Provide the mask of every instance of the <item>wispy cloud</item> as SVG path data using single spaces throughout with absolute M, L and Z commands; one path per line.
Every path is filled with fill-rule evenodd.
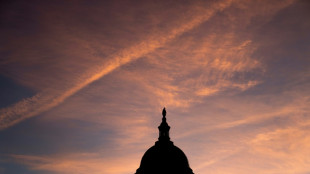
M 49 171 L 55 173 L 61 173 L 68 174 L 73 172 L 79 174 L 93 173 L 96 174 L 104 173 L 109 174 L 122 174 L 135 172 L 136 164 L 137 162 L 131 159 L 139 158 L 135 155 L 132 155 L 125 158 L 120 156 L 119 159 L 112 159 L 101 157 L 97 154 L 70 154 L 66 156 L 52 156 L 48 157 L 23 155 L 11 155 L 9 156 L 18 162 L 22 163 L 28 166 L 33 170 L 44 171 Z
M 45 115 L 2 132 L 8 141 L 0 147 L 9 148 L 10 152 L 3 150 L 0 153 L 10 156 L 0 161 L 26 166 L 29 171 L 57 173 L 125 173 L 133 173 L 137 169 L 143 153 L 157 140 L 162 106 L 167 107 L 168 113 L 167 117 L 171 130 L 171 140 L 186 153 L 194 173 L 231 173 L 246 174 L 250 173 L 273 174 L 309 173 L 309 104 L 309 68 L 307 38 L 310 25 L 301 16 L 305 17 L 309 13 L 302 2 L 289 1 L 254 1 L 238 0 L 214 4 L 195 1 L 185 5 L 138 4 L 134 8 L 129 6 L 124 16 L 119 12 L 118 3 L 110 5 L 116 10 L 107 14 L 117 13 L 107 25 L 100 25 L 97 29 L 97 22 L 101 20 L 100 6 L 90 17 L 76 19 L 88 21 L 89 28 L 81 28 L 58 31 L 59 26 L 56 20 L 51 22 L 55 25 L 51 30 L 68 42 L 50 44 L 67 53 L 62 57 L 53 59 L 37 58 L 15 61 L 23 65 L 30 60 L 40 68 L 32 70 L 17 71 L 23 79 L 8 75 L 21 84 L 36 90 L 38 94 L 1 110 L 0 129 L 4 129 L 30 117 L 41 114 Z M 106 37 L 97 33 L 89 35 L 93 30 L 106 30 Z M 15 143 L 25 141 L 34 146 L 30 148 Z M 37 151 L 36 147 L 42 147 L 46 143 L 50 144 L 43 151 Z M 18 137 L 23 130 L 23 138 Z M 3 171 L 10 170 L 5 165 Z M 35 142 L 26 140 L 36 138 Z M 152 11 L 151 15 L 145 11 Z M 55 67 L 46 66 L 47 63 Z M 44 79 L 45 73 L 49 76 Z M 8 69 L 14 65 L 9 64 Z
M 23 100 L 17 103 L 10 107 L 1 109 L 0 129 L 4 129 L 17 123 L 27 118 L 37 115 L 54 107 L 61 103 L 67 98 L 71 96 L 86 86 L 102 77 L 123 65 L 142 57 L 144 55 L 151 52 L 160 47 L 164 45 L 168 42 L 174 39 L 178 36 L 198 26 L 202 23 L 209 19 L 212 15 L 218 11 L 223 9 L 230 5 L 230 1 L 225 2 L 221 2 L 213 5 L 212 8 L 200 9 L 200 13 L 198 15 L 194 16 L 188 21 L 183 21 L 183 23 L 178 26 L 172 28 L 167 34 L 163 35 L 152 35 L 147 39 L 139 43 L 110 56 L 111 58 L 109 62 L 104 62 L 104 66 L 99 66 L 93 67 L 92 71 L 88 73 L 83 75 L 84 78 L 80 79 L 77 83 L 72 84 L 67 88 L 60 90 L 47 90 L 38 94 L 33 97 Z

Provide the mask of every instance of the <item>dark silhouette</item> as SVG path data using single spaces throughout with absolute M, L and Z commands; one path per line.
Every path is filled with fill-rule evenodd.
M 174 145 L 172 141 L 170 141 L 169 133 L 170 127 L 166 121 L 166 112 L 165 107 L 162 112 L 163 117 L 162 122 L 158 128 L 159 130 L 159 136 L 158 140 L 155 145 L 147 150 L 142 158 L 140 166 L 137 170 L 135 174 L 193 174 L 192 170 L 189 165 L 187 158 L 183 151 Z
M 162 113 L 163 117 L 167 116 L 166 115 L 166 109 L 164 107 Z

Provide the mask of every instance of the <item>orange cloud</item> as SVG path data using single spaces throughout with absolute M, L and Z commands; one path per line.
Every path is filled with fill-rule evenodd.
M 77 78 L 77 82 L 70 81 L 67 88 L 41 92 L 32 98 L 19 102 L 16 107 L 5 108 L 1 111 L 6 116 L 1 118 L 2 129 L 25 119 L 27 117 L 14 117 L 19 114 L 31 117 L 66 100 L 62 105 L 47 113 L 45 118 L 39 119 L 54 119 L 59 120 L 68 118 L 91 123 L 86 129 L 99 130 L 107 129 L 114 131 L 109 135 L 101 135 L 105 142 L 99 145 L 99 149 L 87 149 L 87 153 L 58 154 L 49 156 L 29 155 L 10 155 L 17 163 L 26 165 L 30 170 L 47 171 L 54 173 L 104 173 L 111 174 L 134 173 L 144 151 L 156 141 L 160 115 L 153 108 L 160 110 L 162 106 L 168 106 L 168 121 L 171 127 L 171 138 L 186 154 L 195 173 L 236 173 L 240 174 L 257 173 L 263 174 L 272 173 L 307 173 L 309 161 L 309 118 L 309 98 L 307 86 L 296 87 L 299 79 L 285 91 L 260 91 L 256 85 L 269 83 L 262 78 L 268 70 L 263 59 L 256 58 L 254 53 L 262 46 L 255 42 L 251 32 L 244 34 L 244 29 L 259 16 L 266 19 L 258 27 L 264 27 L 265 23 L 271 20 L 275 14 L 292 3 L 292 1 L 275 2 L 266 6 L 266 2 L 234 1 L 228 9 L 221 11 L 222 6 L 218 7 L 219 16 L 225 16 L 225 20 L 218 21 L 217 15 L 205 14 L 211 17 L 205 20 L 200 16 L 196 19 L 197 15 L 185 18 L 194 20 L 185 20 L 167 34 L 151 34 L 147 39 L 136 45 L 112 55 L 109 61 L 99 61 L 100 65 Z M 112 71 L 113 86 L 107 86 L 111 82 L 100 81 L 84 91 L 83 95 L 73 95 L 77 92 Z M 106 142 L 116 144 L 114 148 L 106 147 Z M 233 14 L 235 8 L 244 9 Z M 302 73 L 303 79 L 307 79 L 307 74 Z M 197 14 L 204 10 L 198 7 Z M 245 91 L 254 87 L 255 91 Z M 277 83 L 275 88 L 279 88 Z
M 1 109 L 0 111 L 1 115 L 0 120 L 0 129 L 4 129 L 13 125 L 27 118 L 32 117 L 50 109 L 60 104 L 66 99 L 74 94 L 86 86 L 125 64 L 133 61 L 139 58 L 148 53 L 152 52 L 156 49 L 164 45 L 168 42 L 174 39 L 178 36 L 198 26 L 202 23 L 209 19 L 212 15 L 218 11 L 222 10 L 230 5 L 231 1 L 227 1 L 223 2 L 220 2 L 206 9 L 200 9 L 200 13 L 192 18 L 188 21 L 183 21 L 183 23 L 173 28 L 165 35 L 152 35 L 147 39 L 139 43 L 121 51 L 114 55 L 111 55 L 111 61 L 105 62 L 103 66 L 99 66 L 93 67 L 93 70 L 84 75 L 78 82 L 73 84 L 68 88 L 63 89 L 58 91 L 52 90 L 47 90 L 40 93 L 32 97 L 19 102 L 10 107 Z M 194 11 L 198 10 L 195 7 Z
M 135 168 L 137 168 L 137 161 L 131 159 L 138 159 L 138 156 L 136 155 L 127 156 L 125 160 L 124 156 L 117 159 L 113 159 L 105 158 L 101 157 L 96 154 L 73 154 L 69 155 L 58 156 L 46 157 L 39 156 L 19 155 L 11 155 L 9 156 L 18 162 L 26 165 L 30 167 L 30 169 L 40 171 L 48 171 L 58 173 L 69 174 L 73 173 L 80 174 L 87 174 L 91 173 L 96 174 L 103 174 L 101 173 L 110 174 L 118 174 L 133 173 Z

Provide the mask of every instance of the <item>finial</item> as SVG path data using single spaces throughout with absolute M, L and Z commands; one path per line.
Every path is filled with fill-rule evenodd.
M 162 113 L 162 114 L 165 119 L 166 114 L 166 110 L 164 106 Z
M 163 108 L 162 113 L 163 116 L 162 121 L 159 127 L 158 126 L 159 132 L 159 141 L 161 142 L 166 141 L 170 141 L 169 133 L 170 127 L 166 121 L 166 110 L 167 109 Z

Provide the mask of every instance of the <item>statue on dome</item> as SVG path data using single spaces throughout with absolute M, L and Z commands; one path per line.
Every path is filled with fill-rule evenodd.
M 167 116 L 166 115 L 166 110 L 164 106 L 162 113 L 163 117 Z

